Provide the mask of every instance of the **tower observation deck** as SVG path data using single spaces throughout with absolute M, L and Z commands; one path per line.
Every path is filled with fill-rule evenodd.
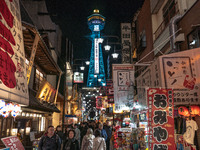
M 101 37 L 100 31 L 104 29 L 105 21 L 105 17 L 99 14 L 99 10 L 94 10 L 94 13 L 88 17 L 88 26 L 92 33 L 90 37 L 91 37 L 92 45 L 90 58 L 90 62 L 88 75 L 87 86 L 90 87 L 94 87 L 105 86 L 106 84 L 105 74 L 103 58 L 101 45 L 103 41 L 103 40 Z

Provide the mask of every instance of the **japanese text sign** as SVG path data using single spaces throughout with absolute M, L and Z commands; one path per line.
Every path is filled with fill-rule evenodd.
M 122 49 L 122 63 L 130 63 L 131 61 L 131 23 L 121 23 L 121 33 Z
M 36 97 L 44 101 L 50 102 L 53 103 L 55 99 L 55 95 L 56 91 L 52 85 L 48 82 L 45 80 L 43 80 L 43 82 L 41 84 Z
M 165 89 L 151 88 L 147 90 L 148 106 L 148 123 L 149 131 L 148 129 L 149 137 L 149 150 L 156 150 L 160 149 L 165 150 L 175 150 L 174 131 L 174 112 L 173 95 L 173 91 L 170 89 Z
M 98 96 L 96 99 L 96 107 L 97 109 L 101 109 L 103 107 L 103 103 L 102 96 Z
M 112 66 L 113 74 L 113 78 L 114 96 L 115 109 L 116 111 L 123 110 L 128 110 L 133 108 L 134 88 L 133 90 L 134 82 L 134 66 L 131 64 L 113 64 Z
M 19 137 L 13 136 L 9 136 L 11 137 L 6 137 L 1 139 L 5 146 L 10 148 L 10 150 L 25 150 L 21 142 L 18 138 Z
M 1 95 L 0 98 L 9 100 L 17 102 L 21 104 L 28 105 L 29 103 L 28 89 L 27 82 L 26 69 L 25 60 L 24 47 L 22 31 L 21 18 L 19 4 L 19 0 L 1 0 L 0 3 L 0 91 Z

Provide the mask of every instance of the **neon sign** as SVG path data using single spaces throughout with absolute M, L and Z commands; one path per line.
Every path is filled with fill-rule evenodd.
M 95 71 L 95 74 L 99 74 L 99 41 L 96 37 L 94 40 L 94 52 L 95 64 L 94 62 L 95 66 L 94 64 Z

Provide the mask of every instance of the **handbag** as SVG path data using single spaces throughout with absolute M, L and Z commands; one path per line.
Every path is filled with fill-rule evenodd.
M 100 144 L 99 145 L 97 150 L 99 150 L 100 147 L 103 140 L 104 139 L 102 139 Z

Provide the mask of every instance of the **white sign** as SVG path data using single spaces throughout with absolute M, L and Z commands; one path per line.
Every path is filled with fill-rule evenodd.
M 94 63 L 95 65 L 94 64 L 95 69 L 94 73 L 97 74 L 99 74 L 99 41 L 96 37 L 94 40 L 94 58 L 95 58 Z
M 14 1 L 6 0 L 1 0 L 0 11 L 0 42 L 1 40 L 0 47 L 0 99 L 3 99 L 12 101 L 16 102 L 20 104 L 29 105 L 29 99 L 27 81 L 26 67 L 25 60 L 24 46 L 21 21 L 21 17 L 19 5 L 19 0 L 12 0 Z
M 170 89 L 169 88 L 173 89 L 174 93 L 174 104 L 176 105 L 180 105 L 199 104 L 200 102 L 200 71 L 199 67 L 200 63 L 200 48 L 189 50 L 188 50 L 181 52 L 165 55 L 161 56 L 150 66 L 137 78 L 138 97 L 139 103 L 146 104 L 146 99 L 139 95 L 145 95 L 146 91 L 145 88 L 160 88 L 158 87 L 166 88 Z
M 121 23 L 121 34 L 122 50 L 122 63 L 130 63 L 131 61 L 131 23 Z
M 84 76 L 83 73 L 79 72 L 74 72 L 74 83 L 83 83 L 84 81 L 83 82 L 84 77 L 83 79 Z
M 113 79 L 114 95 L 115 111 L 126 110 L 132 109 L 133 107 L 133 97 L 134 92 L 133 88 L 134 84 L 134 66 L 131 64 L 114 64 L 112 65 L 113 69 Z

